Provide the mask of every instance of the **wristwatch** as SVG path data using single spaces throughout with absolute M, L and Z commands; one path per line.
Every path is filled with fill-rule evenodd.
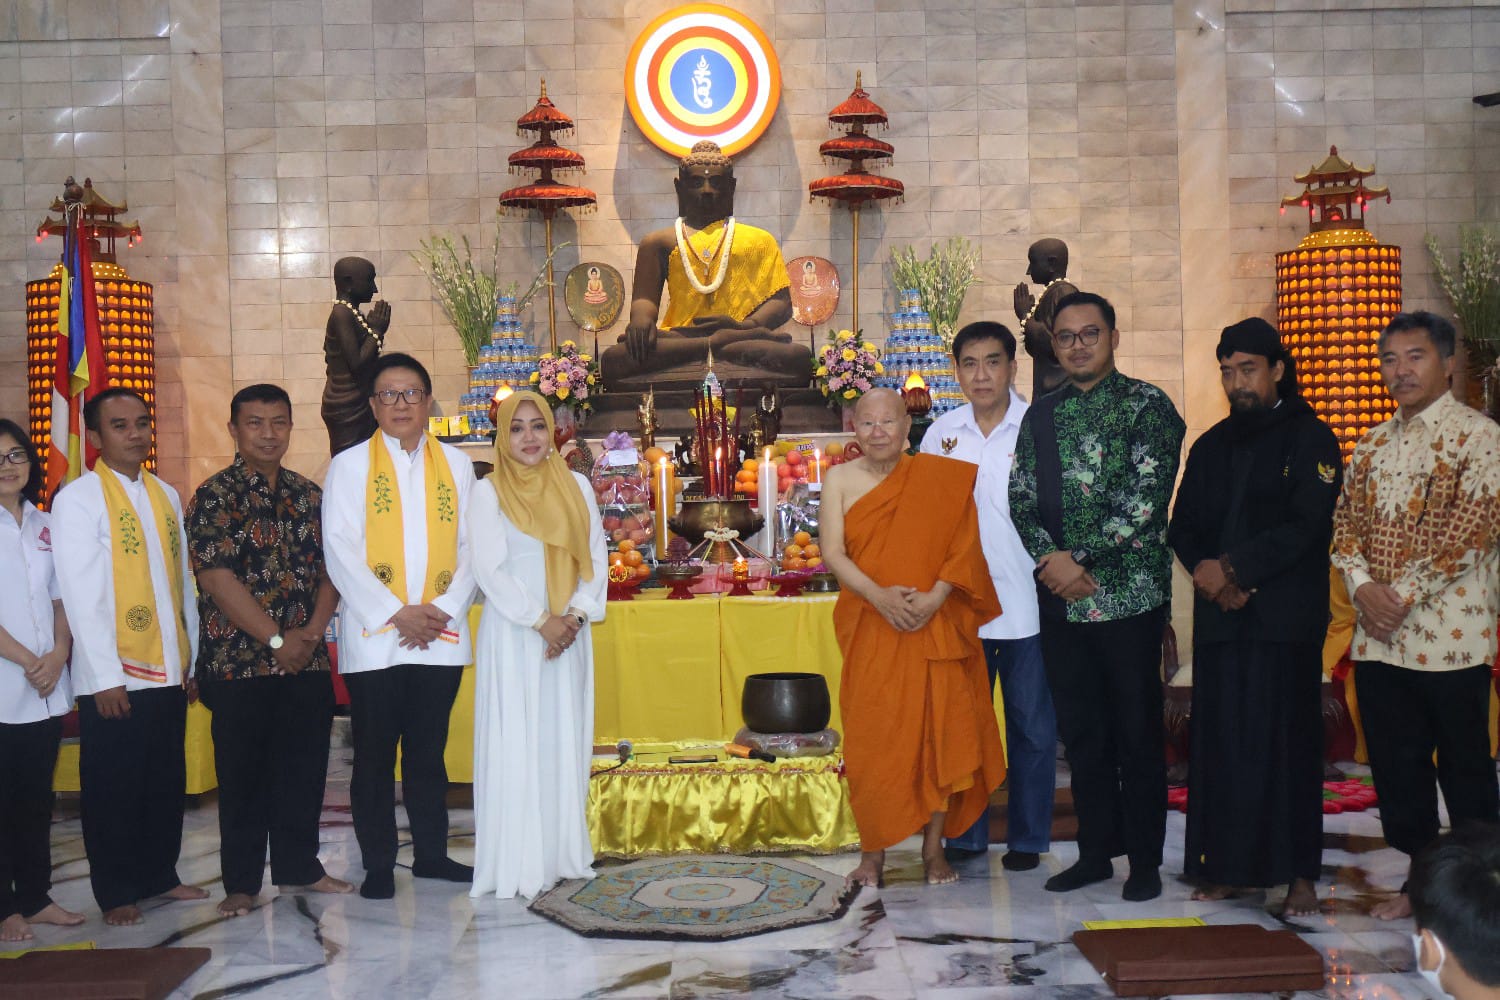
M 583 614 L 575 612 L 571 612 L 567 614 L 581 627 L 587 623 L 587 619 Z
M 1073 561 L 1086 570 L 1091 569 L 1093 560 L 1092 554 L 1087 548 L 1074 548 L 1070 553 Z
M 266 644 L 273 651 L 278 651 L 284 646 L 284 638 L 282 633 L 279 631 L 269 639 Z

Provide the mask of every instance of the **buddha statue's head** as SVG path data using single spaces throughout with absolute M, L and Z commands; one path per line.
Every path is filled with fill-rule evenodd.
M 1066 277 L 1069 251 L 1067 245 L 1062 240 L 1054 238 L 1044 238 L 1033 243 L 1028 250 L 1029 267 L 1027 273 L 1034 282 L 1044 285 L 1057 278 Z
M 735 183 L 732 164 L 717 144 L 710 141 L 699 141 L 680 163 L 677 177 L 674 183 L 679 203 L 679 214 L 688 225 L 699 228 L 732 215 Z
M 334 280 L 338 298 L 355 306 L 370 302 L 378 291 L 376 283 L 376 268 L 372 262 L 362 257 L 351 256 L 339 259 L 334 266 Z

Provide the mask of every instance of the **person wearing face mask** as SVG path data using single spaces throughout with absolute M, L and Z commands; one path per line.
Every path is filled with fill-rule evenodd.
M 584 477 L 571 471 L 553 446 L 554 424 L 544 399 L 533 392 L 516 392 L 498 407 L 495 470 L 475 489 L 466 528 L 475 576 L 485 598 L 476 644 L 474 813 L 476 864 L 471 896 L 532 897 L 564 878 L 592 878 L 592 854 L 586 812 L 593 727 L 593 656 L 591 624 L 605 618 L 606 546 L 594 492 Z
M 1493 824 L 1473 824 L 1438 838 L 1412 862 L 1408 890 L 1416 926 L 1413 936 L 1416 969 L 1439 996 L 1461 1000 L 1497 1000 L 1500 996 L 1500 894 L 1500 827 Z

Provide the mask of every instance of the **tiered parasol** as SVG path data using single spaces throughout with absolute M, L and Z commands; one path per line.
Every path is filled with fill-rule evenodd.
M 531 146 L 510 155 L 507 161 L 512 172 L 527 169 L 539 170 L 542 175 L 534 182 L 507 190 L 498 197 L 501 208 L 535 209 L 542 214 L 545 228 L 549 334 L 551 350 L 557 352 L 556 314 L 552 262 L 553 251 L 552 220 L 558 210 L 572 208 L 592 208 L 596 203 L 596 194 L 590 189 L 561 183 L 553 178 L 554 172 L 584 169 L 585 162 L 582 155 L 558 144 L 553 137 L 554 133 L 571 131 L 574 127 L 573 120 L 557 109 L 547 96 L 545 80 L 541 80 L 539 99 L 534 108 L 517 121 L 518 134 L 535 131 L 540 135 Z
M 866 134 L 866 126 L 884 128 L 888 126 L 888 117 L 882 108 L 872 100 L 862 86 L 862 72 L 857 71 L 855 88 L 849 98 L 834 108 L 829 115 L 830 125 L 847 130 L 844 135 L 821 143 L 819 151 L 826 158 L 848 161 L 849 165 L 844 173 L 815 180 L 809 184 L 810 199 L 822 197 L 845 204 L 851 212 L 853 249 L 852 258 L 852 330 L 859 330 L 859 230 L 860 210 L 865 203 L 904 196 L 904 185 L 899 180 L 871 173 L 865 169 L 866 161 L 889 159 L 893 156 L 894 146 Z

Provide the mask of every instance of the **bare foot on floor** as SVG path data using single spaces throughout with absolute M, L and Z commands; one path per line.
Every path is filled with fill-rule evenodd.
M 87 922 L 84 914 L 66 910 L 55 903 L 50 903 L 45 907 L 25 920 L 30 924 L 44 924 L 60 926 L 77 926 Z
M 129 926 L 143 923 L 143 915 L 140 909 L 132 903 L 122 906 L 113 908 L 104 912 L 103 917 L 106 924 L 112 926 Z
M 0 941 L 11 942 L 16 942 L 33 940 L 35 935 L 30 929 L 27 921 L 19 914 L 13 914 L 0 922 Z
M 1238 897 L 1239 893 L 1237 887 L 1222 885 L 1208 885 L 1196 889 L 1191 895 L 1191 899 L 1195 901 L 1219 901 Z
M 1288 893 L 1279 914 L 1284 917 L 1312 915 L 1320 912 L 1320 902 L 1312 883 L 1306 879 L 1296 879 L 1290 884 Z
M 948 863 L 940 850 L 930 855 L 925 849 L 923 855 L 923 863 L 926 881 L 930 885 L 938 885 L 955 883 L 959 880 L 959 876 Z
M 333 894 L 346 894 L 354 891 L 355 887 L 352 883 L 325 874 L 322 878 L 316 882 L 304 887 L 304 891 Z
M 248 894 L 242 893 L 231 893 L 217 906 L 219 914 L 229 917 L 247 916 L 256 906 L 256 898 Z
M 200 887 L 182 883 L 162 894 L 163 898 L 178 901 L 189 901 L 206 899 L 209 895 L 208 891 Z
M 1374 905 L 1370 912 L 1371 916 L 1381 920 L 1392 920 L 1408 918 L 1412 915 L 1412 907 L 1408 894 L 1400 893 L 1395 896 Z
M 885 856 L 884 850 L 875 852 L 863 852 L 860 864 L 846 877 L 846 886 L 868 886 L 874 888 L 879 888 L 883 886 L 883 867 Z

